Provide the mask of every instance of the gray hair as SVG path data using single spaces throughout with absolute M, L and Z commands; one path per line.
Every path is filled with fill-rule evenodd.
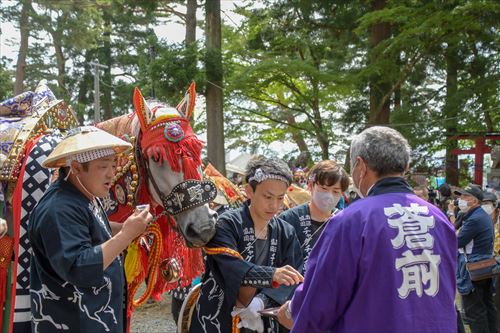
M 376 172 L 378 176 L 383 176 L 395 173 L 404 173 L 409 165 L 411 149 L 406 139 L 397 131 L 389 127 L 375 126 L 364 130 L 352 140 L 350 151 L 351 161 L 351 171 L 358 156 L 362 158 L 367 164 L 370 169 Z

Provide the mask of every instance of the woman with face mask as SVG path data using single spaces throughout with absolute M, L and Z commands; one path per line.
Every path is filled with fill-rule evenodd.
M 330 160 L 326 160 L 318 163 L 312 167 L 308 175 L 307 189 L 311 192 L 311 201 L 297 206 L 290 209 L 281 214 L 280 217 L 295 227 L 303 253 L 304 259 L 304 270 L 305 272 L 306 262 L 310 252 L 320 235 L 327 221 L 334 211 L 342 197 L 343 192 L 345 192 L 349 184 L 349 177 L 342 167 L 335 162 Z
M 493 193 L 489 192 L 485 192 L 481 207 L 492 219 L 494 225 L 497 224 L 498 220 L 498 200 L 497 196 Z

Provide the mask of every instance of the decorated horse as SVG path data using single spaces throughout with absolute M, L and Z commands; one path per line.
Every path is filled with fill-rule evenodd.
M 195 135 L 189 123 L 194 108 L 195 87 L 193 82 L 181 103 L 175 108 L 157 102 L 147 103 L 139 89 L 135 89 L 133 99 L 135 112 L 95 125 L 132 143 L 135 149 L 118 157 L 117 173 L 108 197 L 101 199 L 111 221 L 123 222 L 138 204 L 149 204 L 155 216 L 154 221 L 143 236 L 135 240 L 128 248 L 125 263 L 125 271 L 128 287 L 128 316 L 150 297 L 158 299 L 163 293 L 176 287 L 189 286 L 193 278 L 201 274 L 203 267 L 200 247 L 204 246 L 215 233 L 215 213 L 208 208 L 208 203 L 216 196 L 216 190 L 212 182 L 202 180 L 201 165 L 201 152 L 203 144 Z M 3 216 L 9 222 L 9 232 L 4 251 L 0 242 L 0 283 L 3 273 L 5 286 L 0 285 L 0 295 L 5 295 L 2 328 L 2 332 L 25 332 L 30 330 L 31 321 L 30 314 L 29 275 L 30 246 L 26 231 L 30 212 L 56 175 L 55 171 L 42 168 L 41 164 L 61 139 L 65 131 L 78 125 L 72 110 L 54 96 L 43 82 L 34 92 L 25 93 L 24 99 L 17 96 L 0 104 L 0 137 L 2 141 L 1 169 Z M 140 285 L 147 281 L 146 288 L 141 296 L 136 295 Z

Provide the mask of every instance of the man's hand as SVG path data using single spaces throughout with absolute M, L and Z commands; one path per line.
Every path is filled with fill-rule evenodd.
M 146 229 L 153 219 L 153 217 L 149 212 L 149 206 L 141 211 L 136 211 L 130 216 L 127 219 L 123 224 L 122 228 L 120 232 L 128 237 L 131 241 L 143 233 Z
M 240 328 L 244 327 L 262 333 L 264 329 L 263 321 L 259 312 L 264 309 L 264 304 L 262 300 L 258 297 L 254 297 L 251 302 L 247 307 L 241 308 L 234 308 L 231 314 L 234 317 L 239 315 L 241 320 L 236 327 Z
M 4 236 L 7 233 L 8 229 L 7 221 L 5 219 L 1 218 L 0 219 L 0 238 Z
M 279 323 L 286 328 L 290 330 L 293 325 L 293 320 L 291 316 L 291 312 L 289 307 L 290 305 L 290 301 L 287 301 L 286 303 L 281 306 L 278 312 L 277 318 Z
M 304 279 L 302 275 L 296 270 L 292 267 L 288 265 L 285 266 L 281 267 L 280 267 L 275 270 L 275 272 L 273 276 L 273 282 L 275 282 L 281 285 L 287 285 L 285 286 L 295 285 L 301 283 Z

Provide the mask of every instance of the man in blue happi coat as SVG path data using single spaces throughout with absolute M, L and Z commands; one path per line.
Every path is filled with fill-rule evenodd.
M 123 333 L 126 329 L 125 308 L 126 283 L 124 274 L 122 253 L 132 241 L 144 231 L 152 218 L 147 207 L 141 213 L 137 211 L 122 224 L 109 222 L 99 198 L 107 196 L 116 170 L 116 154 L 132 148 L 130 144 L 94 127 L 89 126 L 75 129 L 63 139 L 44 162 L 43 166 L 51 168 L 59 168 L 59 179 L 49 187 L 30 216 L 28 232 L 33 251 L 31 266 L 30 287 L 32 322 L 32 332 L 106 332 Z
M 288 166 L 282 160 L 260 157 L 250 161 L 247 167 L 245 189 L 249 199 L 241 208 L 227 211 L 220 216 L 217 222 L 216 233 L 205 249 L 207 254 L 206 271 L 202 280 L 200 295 L 192 316 L 190 333 L 231 333 L 236 326 L 243 332 L 278 332 L 278 323 L 268 318 L 262 318 L 259 312 L 265 308 L 279 306 L 289 298 L 293 286 L 301 282 L 303 278 L 299 272 L 302 264 L 302 255 L 295 231 L 288 223 L 276 217 L 292 179 Z

